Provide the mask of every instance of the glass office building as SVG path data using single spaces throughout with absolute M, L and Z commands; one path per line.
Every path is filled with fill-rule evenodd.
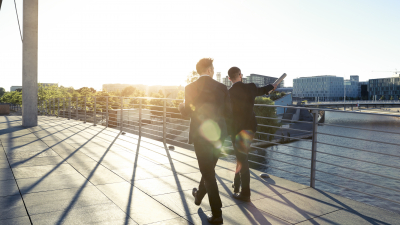
M 400 96 L 400 76 L 398 77 L 385 78 L 375 79 L 370 79 L 369 82 L 368 89 L 369 87 L 368 93 L 370 97 L 370 99 L 374 99 L 379 100 L 383 95 L 383 100 L 388 100 L 392 99 L 394 100 L 398 100 Z
M 322 76 L 302 77 L 293 79 L 293 99 L 298 101 L 305 100 L 313 101 L 317 100 L 322 101 L 334 101 L 343 100 L 344 96 L 344 81 L 343 77 L 338 77 L 331 75 L 320 75 Z

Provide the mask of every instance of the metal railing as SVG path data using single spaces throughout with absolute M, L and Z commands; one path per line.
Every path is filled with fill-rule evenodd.
M 304 104 L 308 105 L 312 105 L 327 104 L 400 104 L 400 100 L 348 100 L 344 101 L 342 100 L 340 101 L 309 101 L 306 103 Z
M 381 133 L 399 136 L 400 132 L 333 124 L 319 123 L 321 111 L 346 115 L 353 115 L 357 112 L 293 106 L 261 105 L 256 104 L 255 107 L 276 109 L 278 107 L 295 110 L 304 110 L 309 113 L 309 117 L 299 121 L 264 115 L 257 116 L 259 127 L 265 127 L 257 131 L 252 146 L 253 151 L 249 152 L 249 162 L 255 165 L 263 166 L 308 179 L 309 186 L 315 189 L 317 185 L 324 184 L 348 190 L 378 199 L 396 204 L 400 207 L 400 166 L 392 162 L 393 159 L 400 159 L 400 142 L 379 140 L 372 138 L 358 137 L 330 132 L 330 129 L 354 130 L 369 132 L 373 134 Z M 70 120 L 72 119 L 116 129 L 120 132 L 125 132 L 161 141 L 167 143 L 187 145 L 189 126 L 190 121 L 181 117 L 176 107 L 184 99 L 171 99 L 98 96 L 94 97 L 60 98 L 47 100 L 39 103 L 38 109 L 40 115 L 61 117 Z M 368 148 L 361 144 L 354 146 L 349 145 L 355 141 L 359 143 L 374 143 L 378 145 L 390 146 L 394 149 L 389 152 L 384 152 Z M 226 144 L 224 154 L 230 154 L 233 150 L 230 140 L 225 140 Z M 392 198 L 378 192 L 373 188 L 379 188 L 382 193 L 395 193 L 396 197 Z M 280 146 L 291 151 L 271 148 L 267 146 Z M 378 177 L 384 181 L 377 184 L 371 181 Z M 387 157 L 387 161 L 376 160 L 377 155 L 381 157 Z M 335 177 L 330 179 L 320 178 L 319 176 Z M 276 165 L 271 165 L 271 161 L 280 162 Z M 379 116 L 397 116 L 384 114 Z M 304 143 L 298 146 L 294 143 Z M 338 170 L 347 172 L 339 173 Z M 347 154 L 350 150 L 352 154 Z

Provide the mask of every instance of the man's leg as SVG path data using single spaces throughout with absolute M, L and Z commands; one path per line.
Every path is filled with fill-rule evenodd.
M 219 150 L 215 150 L 214 146 L 206 141 L 199 142 L 195 143 L 195 149 L 200 169 L 202 176 L 202 180 L 204 183 L 205 188 L 208 195 L 210 205 L 213 215 L 219 217 L 222 213 L 222 203 L 219 194 L 218 186 L 216 181 L 215 174 L 215 165 L 217 162 L 219 154 L 218 153 Z M 199 189 L 204 184 L 200 183 Z
M 240 173 L 241 167 L 241 163 L 238 158 L 238 152 L 237 148 L 235 144 L 236 143 L 236 139 L 234 135 L 232 135 L 231 138 L 232 143 L 234 150 L 234 152 L 236 156 L 237 161 L 236 168 L 233 185 L 234 185 L 234 193 L 238 193 L 240 191 L 241 181 Z
M 250 175 L 248 159 L 248 154 L 250 150 L 250 146 L 252 141 L 254 137 L 254 133 L 251 131 L 243 131 L 239 134 L 239 138 L 238 138 L 241 142 L 236 145 L 238 149 L 237 158 L 237 159 L 241 164 L 240 174 L 242 187 L 241 194 L 244 196 L 250 196 Z

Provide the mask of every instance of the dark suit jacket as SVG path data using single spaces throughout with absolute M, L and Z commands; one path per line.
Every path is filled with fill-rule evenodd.
M 181 113 L 184 117 L 190 117 L 191 121 L 190 123 L 189 140 L 189 144 L 193 143 L 194 140 L 207 140 L 211 142 L 218 141 L 222 141 L 227 137 L 232 119 L 231 103 L 229 93 L 226 86 L 214 80 L 208 76 L 202 76 L 196 81 L 190 84 L 185 87 L 185 106 Z
M 232 131 L 229 133 L 232 135 L 236 135 L 242 130 L 251 130 L 254 132 L 256 131 L 257 123 L 253 109 L 256 95 L 257 96 L 267 95 L 269 91 L 273 90 L 274 86 L 270 84 L 266 86 L 258 88 L 254 83 L 250 83 L 246 84 L 241 82 L 236 82 L 229 90 L 232 104 L 233 118 Z

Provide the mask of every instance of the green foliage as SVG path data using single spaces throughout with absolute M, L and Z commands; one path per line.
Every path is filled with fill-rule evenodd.
M 385 96 L 383 94 L 380 98 L 380 100 L 385 100 Z
M 271 119 L 257 118 L 257 124 L 258 122 L 257 131 L 260 132 L 265 133 L 273 135 L 270 135 L 260 134 L 260 138 L 263 140 L 267 140 L 269 141 L 273 139 L 273 136 L 278 128 L 269 127 L 261 126 L 263 125 L 274 126 L 279 127 L 280 125 L 277 120 Z M 265 117 L 276 118 L 276 109 L 272 107 L 256 106 L 254 106 L 254 111 L 257 117 L 258 116 Z M 274 104 L 274 103 L 270 98 L 262 97 L 257 97 L 255 100 L 255 104 L 275 105 Z M 258 135 L 255 136 L 258 137 Z
M 127 86 L 129 87 L 124 88 L 121 93 L 122 96 L 127 97 L 131 96 L 135 93 L 136 89 L 136 88 L 132 86 Z
M 0 87 L 0 97 L 4 95 L 3 94 L 7 93 L 6 92 L 4 88 L 2 87 Z
M 176 99 L 184 99 L 185 95 L 184 96 L 184 91 L 179 91 L 177 95 Z M 180 103 L 184 102 L 180 100 L 173 100 L 172 103 L 173 107 L 178 107 Z
M 285 96 L 287 94 L 283 92 L 274 91 L 269 95 L 271 96 L 269 96 L 272 101 L 275 101 L 280 98 Z
M 391 95 L 390 100 L 394 100 L 393 95 L 392 97 Z
M 186 83 L 189 84 L 194 82 L 201 76 L 195 71 L 190 72 L 187 76 Z
M 17 105 L 21 105 L 22 103 L 22 92 L 17 91 L 13 91 L 11 92 L 5 92 L 0 98 L 0 102 L 7 103 L 15 104 Z

